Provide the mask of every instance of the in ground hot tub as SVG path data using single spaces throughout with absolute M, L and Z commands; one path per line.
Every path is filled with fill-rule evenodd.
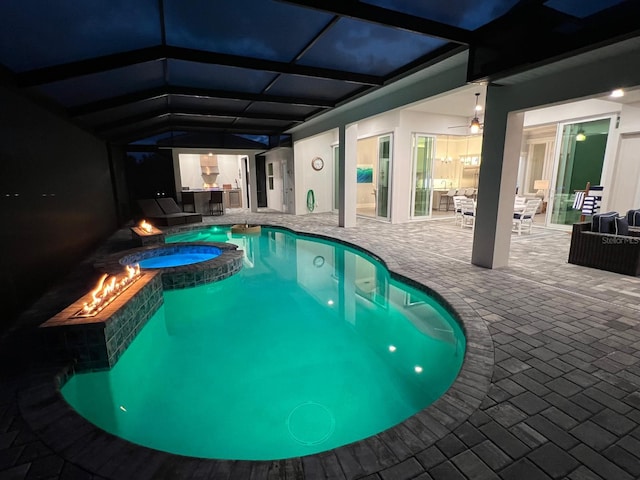
M 230 243 L 214 242 L 183 242 L 170 244 L 152 245 L 134 249 L 112 255 L 100 265 L 96 265 L 99 269 L 108 272 L 121 270 L 123 266 L 138 264 L 142 270 L 157 270 L 161 271 L 163 290 L 172 290 L 193 287 L 218 281 L 227 278 L 236 273 L 243 267 L 243 252 L 237 249 L 236 245 Z

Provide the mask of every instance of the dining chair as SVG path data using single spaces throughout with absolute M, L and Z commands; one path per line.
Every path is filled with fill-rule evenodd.
M 534 219 L 537 210 L 541 203 L 541 199 L 537 198 L 527 200 L 525 207 L 519 211 L 514 211 L 513 218 L 513 226 L 512 231 L 517 231 L 518 235 L 522 234 L 523 225 L 527 229 L 529 234 L 531 233 Z
M 470 227 L 473 229 L 475 225 L 475 202 L 471 199 L 466 197 L 459 200 L 461 209 L 462 219 L 461 227 Z
M 461 224 L 462 222 L 462 211 L 460 201 L 463 199 L 468 198 L 462 195 L 457 195 L 453 197 L 454 207 L 454 225 L 457 225 L 459 220 Z

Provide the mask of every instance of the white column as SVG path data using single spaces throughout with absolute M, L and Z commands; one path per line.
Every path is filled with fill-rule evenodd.
M 357 149 L 357 125 L 346 126 L 339 126 L 339 226 L 344 227 L 356 227 L 356 213 Z
M 524 113 L 508 113 L 504 107 L 505 102 L 501 100 L 502 93 L 498 90 L 505 87 L 491 87 L 487 88 L 487 101 L 485 119 L 486 127 L 483 134 L 482 160 L 479 179 L 477 208 L 473 241 L 472 264 L 488 268 L 499 268 L 508 264 L 515 193 L 523 129 Z
M 250 212 L 256 213 L 258 208 L 257 191 L 256 156 L 252 154 L 249 158 L 249 177 L 247 180 L 247 188 L 249 188 L 250 198 Z

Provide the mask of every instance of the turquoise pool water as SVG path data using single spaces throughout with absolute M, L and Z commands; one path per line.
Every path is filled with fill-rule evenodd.
M 162 268 L 186 265 L 197 263 L 212 259 L 220 255 L 220 253 L 176 253 L 174 254 L 162 255 L 145 259 L 138 262 L 140 268 L 145 268 L 149 269 L 154 268 Z
M 385 268 L 372 258 L 338 244 L 295 235 L 280 230 L 263 228 L 261 236 L 233 236 L 227 231 L 212 232 L 218 242 L 224 237 L 246 251 L 245 265 L 238 274 L 219 282 L 189 289 L 164 292 L 165 301 L 111 371 L 74 375 L 62 389 L 62 394 L 82 415 L 103 429 L 138 444 L 173 453 L 206 458 L 250 460 L 273 460 L 317 453 L 368 437 L 407 419 L 442 395 L 454 380 L 462 364 L 466 342 L 458 324 L 439 303 L 422 292 L 391 279 Z M 193 240 L 205 240 L 202 232 L 193 232 Z M 168 241 L 185 241 L 184 233 Z

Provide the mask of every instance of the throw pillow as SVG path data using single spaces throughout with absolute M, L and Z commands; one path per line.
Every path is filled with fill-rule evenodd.
M 618 212 L 612 211 L 607 213 L 597 214 L 593 215 L 592 222 L 592 226 L 591 231 L 601 233 L 615 233 L 615 220 L 618 216 Z
M 629 225 L 627 221 L 626 217 L 617 217 L 615 223 L 615 234 L 618 235 L 628 235 L 629 233 Z
M 632 210 L 634 209 L 627 211 L 627 221 L 629 226 L 640 226 L 640 209 L 638 209 Z

